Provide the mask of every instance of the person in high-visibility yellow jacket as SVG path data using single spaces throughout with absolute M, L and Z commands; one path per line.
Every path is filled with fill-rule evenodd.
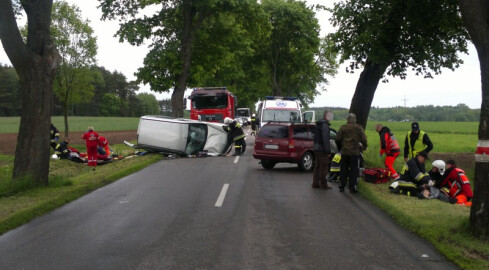
M 424 131 L 420 131 L 418 122 L 413 122 L 411 131 L 407 133 L 405 140 L 404 151 L 404 161 L 406 162 L 410 159 L 415 158 L 419 152 L 423 151 L 429 153 L 433 149 L 433 145 L 428 135 Z

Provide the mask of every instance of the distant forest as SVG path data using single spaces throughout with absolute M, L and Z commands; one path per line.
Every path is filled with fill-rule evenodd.
M 427 105 L 412 107 L 398 107 L 386 108 L 372 107 L 368 119 L 378 121 L 449 121 L 464 122 L 478 122 L 480 117 L 480 109 L 470 109 L 466 104 L 459 104 L 455 106 L 439 106 Z M 345 119 L 349 110 L 345 108 L 327 108 L 333 110 L 336 120 Z M 316 120 L 324 111 L 326 108 L 313 107 L 309 109 L 316 111 Z
M 135 93 L 140 89 L 135 81 L 128 81 L 126 77 L 121 73 L 116 71 L 109 71 L 102 67 L 93 67 L 97 78 L 91 85 L 86 87 L 90 89 L 85 91 L 85 96 L 77 97 L 77 102 L 70 102 L 68 109 L 68 115 L 73 116 L 109 116 L 138 117 L 142 115 L 155 114 L 170 115 L 171 111 L 171 104 L 170 100 L 162 100 L 158 101 L 154 95 L 149 93 Z M 19 79 L 14 68 L 10 66 L 0 64 L 0 116 L 19 116 L 21 108 L 21 97 Z M 52 115 L 63 115 L 62 104 L 56 95 L 53 94 Z

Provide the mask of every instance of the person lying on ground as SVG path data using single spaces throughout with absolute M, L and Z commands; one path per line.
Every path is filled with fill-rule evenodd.
M 77 163 L 84 163 L 87 161 L 81 157 L 80 156 L 76 149 L 73 148 L 68 146 L 68 145 L 71 141 L 70 137 L 66 137 L 63 142 L 62 142 L 56 146 L 55 154 L 61 158 L 62 159 L 67 159 Z M 73 149 L 77 151 L 75 151 L 71 150 Z

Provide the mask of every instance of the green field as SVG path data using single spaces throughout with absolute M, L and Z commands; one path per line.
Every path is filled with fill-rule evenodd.
M 434 145 L 433 153 L 474 153 L 478 142 L 478 122 L 420 122 L 419 124 L 421 129 L 427 133 Z M 366 132 L 369 141 L 369 145 L 372 147 L 378 146 L 379 142 L 379 136 L 375 129 L 375 125 L 379 123 L 390 128 L 391 130 L 397 138 L 402 150 L 404 146 L 404 142 L 407 132 L 411 130 L 411 122 L 383 122 L 369 121 L 367 125 Z M 341 125 L 345 124 L 345 121 L 336 121 L 338 120 L 332 122 L 332 127 L 338 130 Z
M 139 118 L 119 117 L 86 117 L 70 116 L 68 119 L 69 131 L 86 131 L 88 126 L 93 126 L 98 131 L 134 130 L 138 129 Z M 0 133 L 17 133 L 19 128 L 20 121 L 20 117 L 0 117 Z M 52 117 L 52 122 L 60 131 L 64 131 L 64 119 L 61 115 Z

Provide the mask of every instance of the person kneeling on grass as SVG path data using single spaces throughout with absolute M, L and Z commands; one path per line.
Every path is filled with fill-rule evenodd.
M 448 160 L 446 163 L 446 170 L 444 175 L 444 179 L 441 185 L 441 192 L 445 193 L 452 200 L 456 200 L 456 204 L 467 206 L 471 206 L 472 204 L 471 200 L 473 196 L 473 194 L 469 180 L 465 174 L 465 172 L 457 167 L 454 160 Z
M 400 179 L 393 182 L 390 187 L 392 193 L 403 194 L 410 196 L 418 196 L 426 187 L 426 185 L 430 186 L 434 185 L 427 173 L 426 173 L 424 164 L 428 157 L 428 153 L 422 151 L 417 154 L 417 156 L 409 160 L 404 166 L 401 172 Z

